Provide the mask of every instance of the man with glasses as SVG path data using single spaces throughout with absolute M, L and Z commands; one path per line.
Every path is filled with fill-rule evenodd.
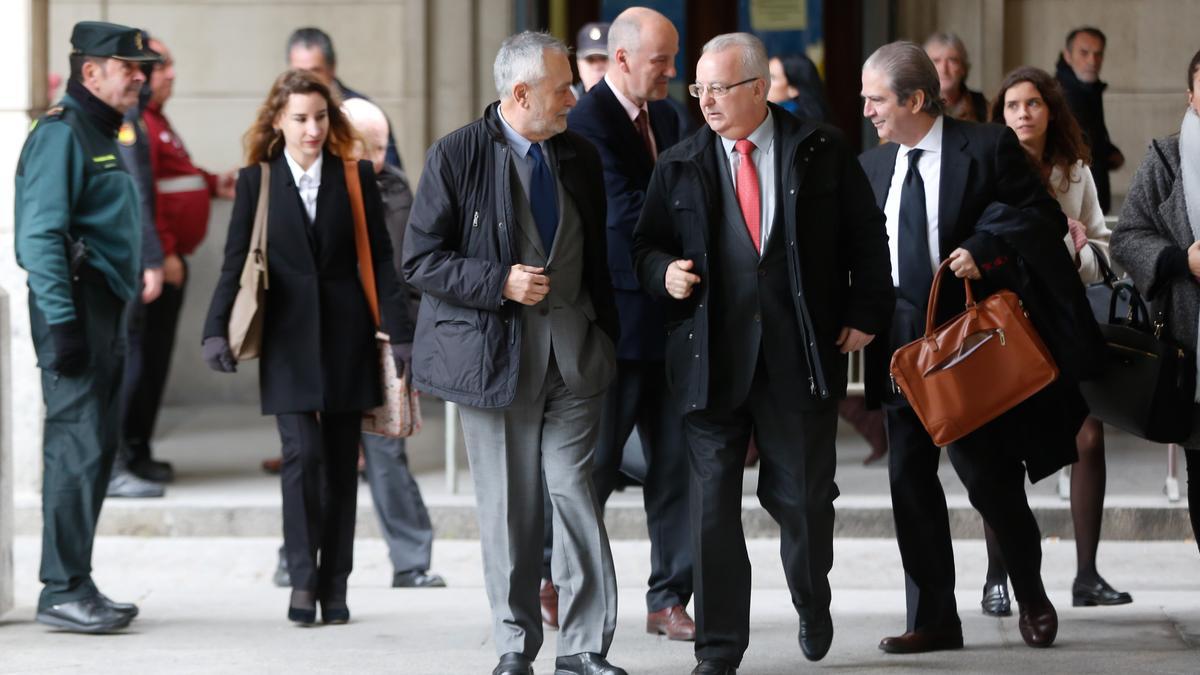
M 830 126 L 795 118 L 765 100 L 770 78 L 764 45 L 751 34 L 721 34 L 705 45 L 689 93 L 698 98 L 708 126 L 659 155 L 634 236 L 635 271 L 643 289 L 663 301 L 666 315 L 666 375 L 671 397 L 682 413 L 691 454 L 691 514 L 695 568 L 696 674 L 734 674 L 749 643 L 750 570 L 740 518 L 745 454 L 752 431 L 762 456 L 757 496 L 781 527 L 781 552 L 792 600 L 799 615 L 799 643 L 806 658 L 816 661 L 827 653 L 834 633 L 829 612 L 835 485 L 836 402 L 846 394 L 847 353 L 861 349 L 887 327 L 894 301 L 884 220 L 861 168 L 840 133 Z

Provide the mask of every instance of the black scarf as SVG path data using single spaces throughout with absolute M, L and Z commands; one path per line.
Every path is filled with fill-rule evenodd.
M 73 79 L 69 79 L 67 85 L 66 92 L 79 103 L 81 107 L 89 116 L 96 125 L 109 136 L 116 137 L 123 121 L 123 114 L 102 101 L 83 85 Z

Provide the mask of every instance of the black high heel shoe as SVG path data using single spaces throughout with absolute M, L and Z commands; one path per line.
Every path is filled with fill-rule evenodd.
M 989 583 L 984 586 L 981 607 L 984 615 L 998 617 L 1012 616 L 1011 603 L 1008 591 L 1007 582 L 993 584 Z
M 316 623 L 316 611 L 315 594 L 309 591 L 292 590 L 287 616 L 288 620 L 305 627 L 311 626 Z
M 1077 607 L 1090 606 L 1106 606 L 1128 604 L 1132 602 L 1132 596 L 1128 593 L 1115 590 L 1101 577 L 1094 583 L 1086 583 L 1075 580 L 1072 591 L 1073 599 L 1073 606 Z
M 348 623 L 350 619 L 350 612 L 344 598 L 340 599 L 322 600 L 320 604 L 321 608 L 322 622 L 326 624 L 335 625 L 339 625 Z

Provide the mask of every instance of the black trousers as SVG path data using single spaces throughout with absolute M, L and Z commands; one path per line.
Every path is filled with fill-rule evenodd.
M 747 399 L 733 410 L 706 410 L 685 415 L 685 429 L 690 448 L 692 536 L 695 561 L 695 587 L 696 655 L 698 659 L 719 658 L 738 665 L 749 642 L 751 571 L 741 519 L 744 462 L 752 431 L 760 454 L 758 496 L 761 504 L 781 526 L 781 557 L 793 604 L 798 612 L 829 607 L 831 593 L 827 577 L 833 563 L 834 500 L 839 493 L 835 483 L 837 411 L 832 401 L 816 410 L 802 410 L 795 397 L 779 397 L 771 391 L 767 365 L 760 358 Z
M 895 402 L 884 405 L 889 448 L 889 478 L 897 538 L 906 577 L 907 630 L 957 628 L 960 624 L 954 596 L 955 571 L 945 495 L 937 474 L 940 453 L 910 406 Z M 1025 495 L 1025 471 L 1022 463 L 1003 452 L 985 430 L 947 447 L 950 461 L 966 488 L 970 501 L 996 533 L 1018 604 L 1042 597 L 1040 531 Z
M 161 295 L 152 303 L 142 304 L 139 296 L 129 306 L 129 348 L 121 394 L 124 438 L 129 460 L 151 459 L 150 441 L 153 435 L 169 370 L 187 281 L 179 287 L 164 283 Z
M 625 443 L 636 427 L 644 453 L 647 469 L 643 492 L 651 550 L 651 568 L 646 599 L 648 612 L 654 612 L 677 605 L 687 606 L 692 596 L 693 577 L 687 471 L 688 453 L 681 414 L 668 395 L 663 362 L 619 361 L 616 379 L 606 392 L 594 460 L 593 479 L 598 499 L 602 508 L 617 485 Z
M 1198 548 L 1200 548 L 1200 449 L 1188 447 L 1185 451 L 1185 456 L 1187 479 L 1187 491 L 1189 506 L 1189 515 L 1193 532 Z
M 353 549 L 358 482 L 357 467 L 358 447 L 361 430 L 361 412 L 344 413 L 301 413 L 276 415 L 281 439 L 283 460 L 281 474 L 285 550 L 293 589 L 314 592 L 321 600 L 341 600 L 345 599 L 347 580 L 353 566 Z

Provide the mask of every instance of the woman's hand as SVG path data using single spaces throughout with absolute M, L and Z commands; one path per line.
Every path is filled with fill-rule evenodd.
M 973 280 L 977 280 L 981 278 L 981 274 L 970 252 L 961 247 L 954 250 L 949 256 L 950 268 L 957 278 L 965 278 Z
M 1200 241 L 1197 241 L 1187 248 L 1187 256 L 1189 271 L 1200 282 Z
M 205 338 L 202 343 L 203 357 L 208 366 L 215 371 L 229 373 L 236 372 L 236 360 L 230 348 L 228 340 L 223 337 L 214 336 Z
M 1088 243 L 1086 226 L 1076 219 L 1068 218 L 1067 221 L 1069 231 L 1076 253 L 1082 250 Z

